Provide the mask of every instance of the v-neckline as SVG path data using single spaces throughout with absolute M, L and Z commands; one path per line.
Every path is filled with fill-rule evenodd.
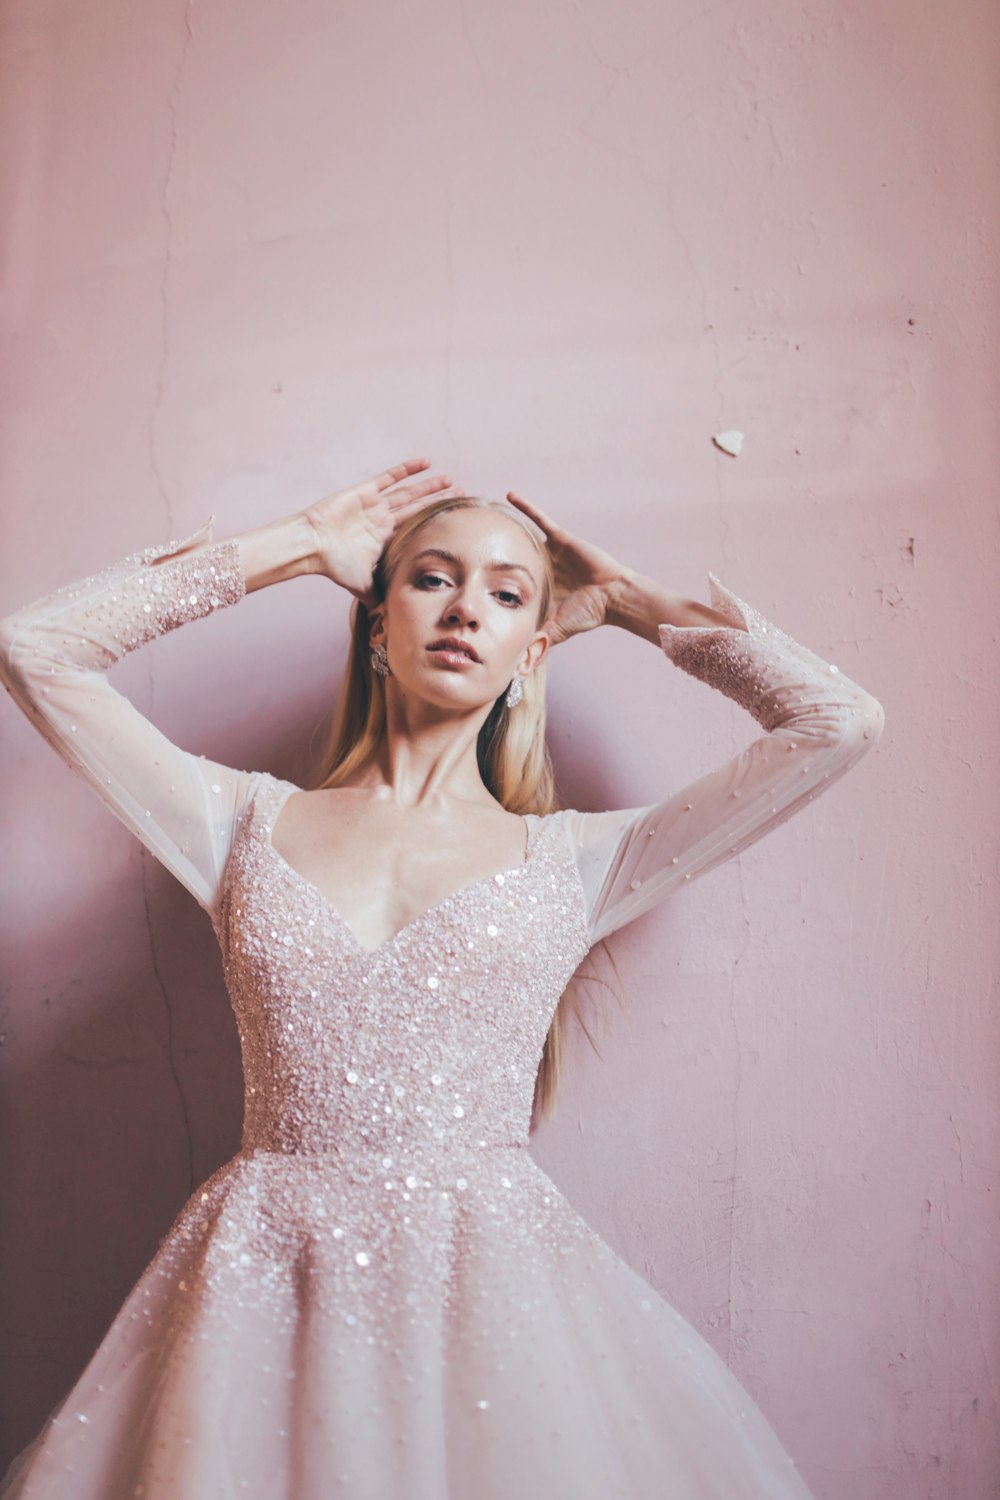
M 496 881 L 498 876 L 506 877 L 519 875 L 528 869 L 540 820 L 536 814 L 522 814 L 526 827 L 524 859 L 521 864 L 488 874 L 453 891 L 429 906 L 373 948 L 365 947 L 337 906 L 310 880 L 292 865 L 273 844 L 272 833 L 281 809 L 292 794 L 304 789 L 266 773 L 272 793 L 264 820 L 264 843 L 273 856 L 303 887 L 312 893 L 339 924 L 359 954 L 371 960 L 396 944 L 402 937 L 459 898 Z

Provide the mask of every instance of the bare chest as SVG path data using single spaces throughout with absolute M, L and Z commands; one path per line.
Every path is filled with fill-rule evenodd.
M 285 800 L 272 824 L 271 843 L 279 857 L 314 887 L 350 927 L 359 944 L 373 951 L 423 914 L 455 893 L 496 873 L 524 865 L 529 827 L 524 819 L 503 810 L 447 819 L 405 809 L 364 806 L 342 793 L 298 791 Z

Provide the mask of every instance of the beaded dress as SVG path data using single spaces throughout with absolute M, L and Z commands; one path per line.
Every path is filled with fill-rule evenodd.
M 840 777 L 879 739 L 884 715 L 877 700 L 709 576 L 712 602 L 732 627 L 659 627 L 662 649 L 675 664 L 742 704 L 766 731 L 722 767 L 648 808 L 525 817 L 525 861 L 453 892 L 372 951 L 362 946 L 332 904 L 276 851 L 270 834 L 293 785 L 264 771 L 241 771 L 180 750 L 107 682 L 113 663 L 167 631 L 239 602 L 246 592 L 237 539 L 212 541 L 213 518 L 188 538 L 143 550 L 0 621 L 0 674 L 9 693 L 43 736 L 196 899 L 212 920 L 240 1038 L 246 1086 L 242 1147 L 189 1196 L 80 1377 L 0 1479 L 3 1500 L 641 1500 L 808 1500 L 808 1490 L 769 1423 L 711 1346 L 585 1223 L 527 1151 L 534 1082 L 546 1033 L 564 987 L 593 944 L 766 833 Z

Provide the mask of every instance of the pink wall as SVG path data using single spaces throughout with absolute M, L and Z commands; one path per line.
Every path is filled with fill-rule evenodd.
M 882 699 L 888 726 L 875 757 L 761 844 L 613 939 L 632 1019 L 607 1000 L 602 1062 L 581 1041 L 561 1116 L 536 1136 L 537 1157 L 591 1222 L 711 1340 L 762 1404 L 821 1500 L 985 1500 L 999 1485 L 996 1260 L 996 830 L 997 118 L 995 5 L 852 0 L 704 7 L 687 0 L 373 3 L 11 0 L 3 12 L 0 160 L 6 209 L 2 613 L 133 549 L 190 531 L 215 510 L 222 538 L 410 454 L 427 452 L 473 493 L 517 489 L 673 587 L 707 600 L 707 568 Z M 208 920 L 8 706 L 3 712 L 4 920 L 4 1353 L 5 1461 L 80 1369 L 189 1190 L 239 1144 L 238 1047 Z M 337 681 L 347 597 L 313 579 L 259 593 L 191 639 L 180 632 L 116 669 L 115 684 L 188 749 L 291 776 Z M 640 804 L 717 763 L 757 732 L 752 721 L 624 634 L 574 640 L 553 660 L 553 742 L 568 799 L 586 807 Z M 710 444 L 724 426 L 747 433 L 736 460 Z

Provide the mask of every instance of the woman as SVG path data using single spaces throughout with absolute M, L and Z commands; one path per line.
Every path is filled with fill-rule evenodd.
M 198 900 L 212 920 L 239 1029 L 246 1085 L 242 1148 L 190 1195 L 81 1377 L 0 1482 L 4 1500 L 176 1500 L 446 1500 L 663 1500 L 805 1500 L 808 1492 L 767 1421 L 709 1345 L 583 1222 L 527 1152 L 536 1075 L 543 1109 L 553 1100 L 564 988 L 591 945 L 777 825 L 847 770 L 879 737 L 884 717 L 877 701 L 712 579 L 712 608 L 683 599 L 566 531 L 517 495 L 498 505 L 461 497 L 448 476 L 415 480 L 429 461 L 415 458 L 285 519 L 216 543 L 208 525 L 181 542 L 142 551 L 3 620 L 3 682 L 39 731 Z M 180 751 L 108 685 L 104 672 L 126 652 L 262 587 L 306 572 L 322 572 L 354 595 L 351 651 L 328 763 L 315 790 Z M 726 765 L 651 807 L 597 813 L 555 808 L 544 740 L 544 674 L 550 647 L 601 624 L 628 629 L 746 708 L 766 731 Z

